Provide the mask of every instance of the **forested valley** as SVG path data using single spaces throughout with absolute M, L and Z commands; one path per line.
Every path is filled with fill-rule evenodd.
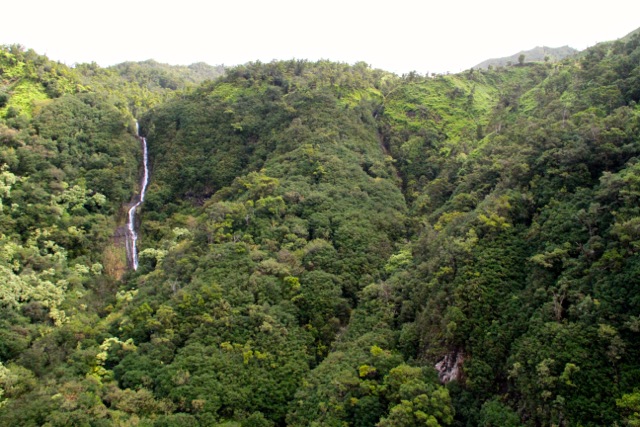
M 222 427 L 581 426 L 640 426 L 640 34 L 595 46 L 559 61 L 528 62 L 446 75 L 394 74 L 359 63 L 296 60 L 253 63 L 227 68 L 196 64 L 183 68 L 149 61 L 103 68 L 94 63 L 69 67 L 17 45 L 0 47 L 0 426 L 218 426 Z M 144 201 L 137 210 L 139 268 L 132 269 L 124 245 L 126 213 L 140 189 L 142 153 L 136 124 L 148 142 L 150 180 Z

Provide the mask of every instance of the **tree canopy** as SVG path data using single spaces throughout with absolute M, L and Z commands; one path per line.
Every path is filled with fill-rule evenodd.
M 69 68 L 16 45 L 0 48 L 0 425 L 93 426 L 542 426 L 637 425 L 640 339 L 639 259 L 640 239 L 640 35 L 596 46 L 558 63 L 520 61 L 520 65 L 437 76 L 396 75 L 361 64 L 298 60 L 250 63 L 224 70 L 202 64 L 176 68 L 150 61 L 103 68 L 91 63 Z M 138 189 L 141 155 L 134 116 L 148 141 L 151 179 L 140 215 L 139 270 L 127 268 L 123 240 L 127 206 Z

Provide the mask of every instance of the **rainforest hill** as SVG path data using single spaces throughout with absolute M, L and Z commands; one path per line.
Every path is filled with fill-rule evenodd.
M 518 64 L 527 62 L 557 62 L 578 53 L 578 51 L 568 46 L 565 46 L 557 48 L 552 48 L 544 46 L 539 46 L 529 50 L 524 50 L 506 57 L 489 59 L 482 62 L 473 67 L 476 69 L 485 69 L 492 67 L 510 66 L 514 64 Z
M 192 70 L 167 68 L 151 62 L 104 68 L 88 63 L 69 68 L 16 45 L 0 49 L 0 424 L 32 426 L 552 426 L 637 425 L 640 408 L 640 253 L 640 36 L 600 45 L 557 63 L 534 63 L 430 77 L 414 73 L 398 76 L 366 65 L 297 60 L 244 64 L 204 81 L 193 78 Z M 123 227 L 129 203 L 138 190 L 142 152 L 136 134 L 136 118 L 148 142 L 152 178 L 138 216 L 140 268 L 129 267 L 117 231 Z

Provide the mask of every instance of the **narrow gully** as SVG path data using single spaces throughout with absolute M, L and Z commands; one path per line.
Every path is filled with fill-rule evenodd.
M 136 134 L 141 142 L 143 151 L 143 177 L 142 177 L 140 194 L 134 198 L 135 202 L 128 210 L 127 223 L 127 229 L 126 250 L 130 266 L 136 271 L 138 267 L 138 256 L 137 245 L 138 235 L 135 228 L 135 218 L 136 210 L 144 201 L 144 200 L 149 178 L 147 142 L 146 138 L 139 135 L 139 126 L 136 121 Z

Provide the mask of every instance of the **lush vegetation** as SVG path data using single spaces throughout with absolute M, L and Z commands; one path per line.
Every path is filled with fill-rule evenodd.
M 528 62 L 557 62 L 574 55 L 578 53 L 578 51 L 568 46 L 565 46 L 557 48 L 552 48 L 544 46 L 539 46 L 529 50 L 522 51 L 507 57 L 490 59 L 486 60 L 475 66 L 472 68 L 481 69 L 485 69 L 505 66 L 523 63 Z
M 640 183 L 640 36 L 631 36 L 617 42 L 601 44 L 563 62 L 526 64 L 443 76 L 395 75 L 366 66 L 294 60 L 238 66 L 213 79 L 213 67 L 172 68 L 149 61 L 103 69 L 91 63 L 69 68 L 15 46 L 0 49 L 0 307 L 0 425 L 279 426 L 552 426 L 638 425 L 640 406 L 639 194 Z M 140 157 L 133 116 L 138 118 L 149 143 L 152 178 L 142 210 L 139 270 L 128 271 L 120 235 L 126 206 L 138 184 Z

